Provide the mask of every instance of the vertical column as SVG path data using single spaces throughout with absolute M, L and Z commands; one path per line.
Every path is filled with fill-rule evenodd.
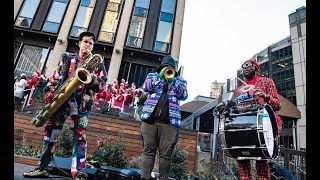
M 19 11 L 21 8 L 24 1 L 22 0 L 14 0 L 14 20 L 15 20 L 17 16 Z
M 129 23 L 133 6 L 134 2 L 134 0 L 126 0 L 124 6 L 117 34 L 113 51 L 108 72 L 108 83 L 113 83 L 113 79 L 117 79 L 123 55 L 123 49 L 125 41 L 126 35 L 129 25 Z
M 66 14 L 62 23 L 61 28 L 58 35 L 57 39 L 61 39 L 63 43 L 56 41 L 54 48 L 54 52 L 53 50 L 51 58 L 47 63 L 47 69 L 45 75 L 48 77 L 50 77 L 53 73 L 60 58 L 61 54 L 65 52 L 67 48 L 68 43 L 68 39 L 67 39 L 71 28 L 74 17 L 76 15 L 78 4 L 79 6 L 80 0 L 71 0 L 67 10 L 66 9 Z
M 182 34 L 183 23 L 185 7 L 185 0 L 177 0 L 177 6 L 176 10 L 174 28 L 172 42 L 171 56 L 177 61 L 179 62 L 180 49 Z M 179 65 L 178 62 L 177 65 Z M 177 67 L 178 69 L 178 66 Z
M 296 124 L 297 128 L 297 149 L 300 150 L 300 148 L 306 148 L 306 24 L 305 19 L 302 18 L 300 12 L 304 12 L 299 7 L 294 14 L 297 20 L 296 25 L 290 26 L 290 34 L 292 46 L 292 51 L 294 71 L 295 82 L 296 96 L 296 101 L 297 107 L 301 113 L 301 119 L 298 120 Z

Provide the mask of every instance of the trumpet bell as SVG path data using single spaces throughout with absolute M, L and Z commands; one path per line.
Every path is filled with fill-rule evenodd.
M 174 68 L 170 67 L 167 67 L 164 72 L 164 77 L 167 79 L 173 78 L 175 76 L 175 72 Z

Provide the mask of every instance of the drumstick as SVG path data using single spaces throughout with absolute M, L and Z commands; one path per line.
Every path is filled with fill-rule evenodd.
M 243 83 L 243 84 L 248 85 L 248 84 L 238 77 L 236 78 Z
M 248 84 L 238 77 L 237 78 L 237 79 L 247 86 L 248 86 Z M 260 93 L 263 92 L 259 89 L 254 88 L 255 91 L 260 91 Z

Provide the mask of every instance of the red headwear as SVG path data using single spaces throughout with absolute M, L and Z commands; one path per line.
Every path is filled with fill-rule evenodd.
M 40 72 L 37 71 L 33 73 L 33 76 L 40 77 Z
M 250 60 L 252 59 L 245 61 L 242 65 L 248 62 L 254 63 L 253 64 L 257 70 L 259 75 L 260 71 L 260 67 L 258 63 L 254 60 Z

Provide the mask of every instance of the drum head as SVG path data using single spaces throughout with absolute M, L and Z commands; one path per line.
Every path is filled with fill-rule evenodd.
M 268 152 L 270 156 L 271 157 L 272 157 L 274 150 L 274 142 L 273 129 L 269 114 L 267 110 L 265 108 L 263 111 L 262 125 L 263 123 L 263 134 L 265 142 Z

